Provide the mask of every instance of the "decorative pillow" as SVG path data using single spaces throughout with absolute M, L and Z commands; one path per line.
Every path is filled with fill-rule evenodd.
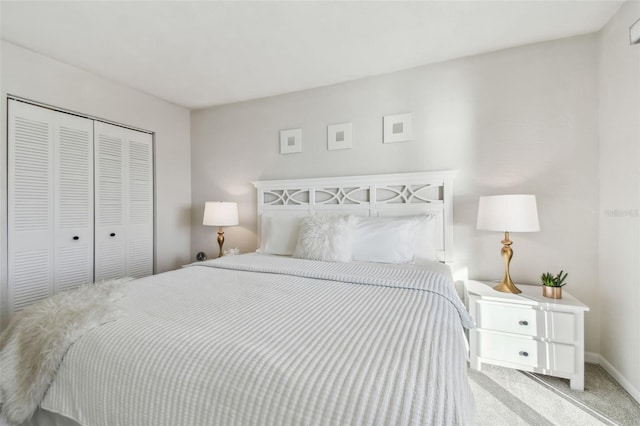
M 305 217 L 302 221 L 296 247 L 294 253 L 294 257 L 314 260 L 318 260 L 334 262 L 349 262 L 352 258 L 352 246 L 353 234 L 352 217 L 348 216 L 340 216 L 319 214 Z
M 265 254 L 285 255 L 292 256 L 296 247 L 300 226 L 304 216 L 262 216 L 261 231 L 261 242 L 260 247 L 257 252 Z
M 353 259 L 362 261 L 388 263 L 407 263 L 413 261 L 416 243 L 419 222 L 418 218 L 354 217 L 354 228 Z

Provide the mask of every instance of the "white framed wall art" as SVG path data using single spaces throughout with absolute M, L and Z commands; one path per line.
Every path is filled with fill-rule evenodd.
M 283 154 L 297 153 L 302 152 L 302 128 L 296 129 L 289 129 L 280 131 L 280 153 Z
M 344 123 L 340 124 L 329 125 L 327 128 L 327 146 L 328 150 L 333 150 L 348 149 L 352 148 L 352 123 Z
M 383 143 L 392 143 L 410 141 L 412 138 L 412 113 L 405 114 L 384 116 L 383 123 Z

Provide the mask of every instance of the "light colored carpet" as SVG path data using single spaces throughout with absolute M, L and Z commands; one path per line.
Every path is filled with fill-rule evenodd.
M 597 364 L 585 364 L 585 392 L 572 391 L 567 380 L 488 365 L 483 365 L 481 372 L 469 370 L 470 383 L 476 399 L 476 413 L 475 424 L 496 426 L 503 425 L 619 425 L 640 426 L 640 405 Z

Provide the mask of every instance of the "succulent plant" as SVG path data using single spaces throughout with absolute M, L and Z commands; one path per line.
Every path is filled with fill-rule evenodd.
M 561 287 L 567 284 L 565 281 L 568 275 L 569 274 L 561 270 L 555 277 L 550 273 L 546 272 L 541 275 L 541 280 L 543 285 L 551 287 Z
M 554 276 L 550 273 L 546 272 L 541 275 L 541 281 L 543 285 L 548 286 L 553 286 L 554 284 Z

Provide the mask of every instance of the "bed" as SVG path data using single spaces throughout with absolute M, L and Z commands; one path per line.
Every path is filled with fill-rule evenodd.
M 179 270 L 137 280 L 94 286 L 104 292 L 104 315 L 80 331 L 65 351 L 30 424 L 72 425 L 137 425 L 470 424 L 475 410 L 466 370 L 467 353 L 463 330 L 473 325 L 455 290 L 446 262 L 452 259 L 451 171 L 388 175 L 257 182 L 260 245 L 259 252 L 195 263 Z M 416 230 L 429 232 L 427 245 Z M 403 251 L 412 252 L 410 262 L 405 262 Z M 430 254 L 417 260 L 416 252 Z M 411 239 L 409 250 L 402 241 Z M 84 311 L 94 313 L 101 310 L 93 308 Z

